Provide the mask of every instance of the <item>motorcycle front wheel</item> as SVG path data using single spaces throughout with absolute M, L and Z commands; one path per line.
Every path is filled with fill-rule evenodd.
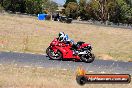
M 48 49 L 50 50 L 47 52 L 47 54 L 50 59 L 57 60 L 61 60 L 62 58 L 62 54 L 59 50 L 55 53 L 52 49 Z
M 48 55 L 49 50 L 50 52 L 51 47 L 49 46 L 46 50 L 46 54 Z
M 94 61 L 95 57 L 95 55 L 91 53 L 88 55 L 83 55 L 81 56 L 81 60 L 87 63 L 92 63 Z

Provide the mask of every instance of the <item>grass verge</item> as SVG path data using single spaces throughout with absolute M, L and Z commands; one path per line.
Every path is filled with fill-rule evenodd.
M 41 53 L 45 53 L 46 48 L 48 47 L 50 42 L 57 36 L 60 31 L 64 31 L 65 33 L 69 35 L 69 37 L 75 40 L 75 42 L 81 40 L 91 44 L 93 47 L 93 52 L 95 53 L 96 57 L 101 59 L 105 59 L 110 60 L 108 59 L 117 60 L 128 61 L 132 61 L 132 31 L 119 28 L 107 27 L 98 26 L 87 24 L 66 24 L 57 22 L 47 21 L 38 21 L 37 18 L 33 17 L 34 18 L 22 17 L 15 15 L 16 16 L 7 15 L 0 15 L 0 51 L 11 51 L 26 52 Z
M 82 88 L 83 87 L 76 83 L 75 77 L 75 73 L 69 70 L 65 70 L 54 68 L 48 68 L 32 67 L 22 67 L 14 65 L 0 65 L 0 88 Z M 131 88 L 132 84 L 132 83 L 128 84 L 88 84 L 84 85 L 83 88 L 97 88 L 95 87 L 102 88 L 120 88 Z

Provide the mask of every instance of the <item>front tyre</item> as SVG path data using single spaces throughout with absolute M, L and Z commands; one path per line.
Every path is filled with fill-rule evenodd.
M 87 55 L 82 55 L 81 58 L 82 61 L 88 63 L 92 63 L 94 61 L 95 57 L 95 55 L 91 53 Z
M 46 49 L 46 53 L 48 56 L 48 53 L 50 50 L 51 49 L 50 46 Z
M 61 60 L 62 58 L 62 54 L 59 50 L 55 53 L 51 48 L 47 54 L 50 59 L 57 60 Z

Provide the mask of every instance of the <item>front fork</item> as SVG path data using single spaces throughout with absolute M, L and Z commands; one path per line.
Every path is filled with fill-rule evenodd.
M 57 53 L 58 48 L 57 50 L 55 47 L 51 47 L 51 48 L 55 54 L 56 53 Z
M 58 55 L 57 51 L 59 50 L 54 47 L 51 47 L 52 51 L 52 55 L 54 56 L 58 56 Z

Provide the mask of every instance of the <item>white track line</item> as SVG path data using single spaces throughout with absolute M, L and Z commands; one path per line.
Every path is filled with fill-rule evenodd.
M 39 69 L 43 68 L 45 67 L 36 67 Z
M 39 53 L 41 54 L 29 52 L 25 52 L 13 51 L 4 51 L 7 52 L 12 52 L 17 53 L 28 54 L 41 55 L 45 55 L 47 54 L 43 54 Z
M 99 73 L 107 73 L 103 71 L 101 72 Z
M 61 69 L 65 71 L 68 69 Z
M 30 66 L 22 66 L 26 68 L 32 67 Z
M 17 64 L 13 64 L 16 66 L 17 66 Z
M 95 71 L 89 71 L 87 72 L 93 73 Z
M 117 74 L 121 74 L 119 73 L 114 73 Z

